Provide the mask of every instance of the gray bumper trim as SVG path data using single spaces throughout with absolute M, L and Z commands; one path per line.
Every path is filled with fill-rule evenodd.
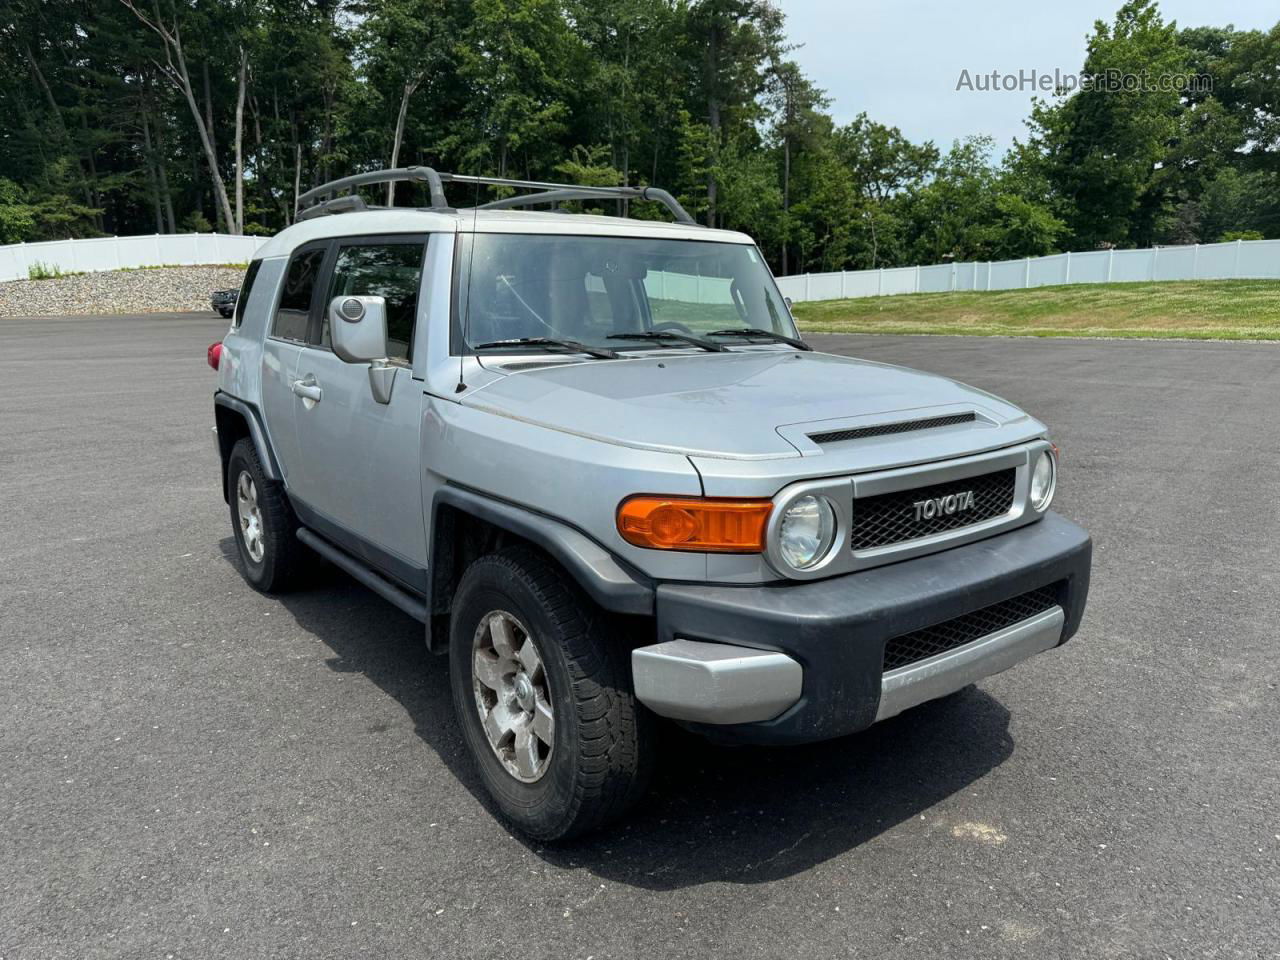
M 1056 646 L 1060 641 L 1065 620 L 1063 608 L 1056 607 L 945 653 L 887 672 L 883 676 L 877 721 L 891 717 L 911 707 L 956 691 L 978 680 L 999 673 L 1036 654 Z
M 659 715 L 675 719 L 713 724 L 733 724 L 772 720 L 800 699 L 804 673 L 799 663 L 784 654 L 724 644 L 678 639 L 632 650 L 633 681 L 637 698 Z

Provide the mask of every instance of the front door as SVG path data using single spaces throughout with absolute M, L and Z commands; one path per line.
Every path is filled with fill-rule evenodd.
M 275 311 L 268 322 L 267 336 L 264 343 L 261 382 L 262 407 L 267 434 L 289 491 L 301 466 L 295 421 L 299 399 L 296 392 L 296 368 L 300 354 L 308 339 L 314 303 L 323 291 L 316 290 L 330 243 L 325 241 L 302 246 L 295 251 L 286 269 Z
M 419 433 L 424 397 L 421 383 L 412 379 L 410 366 L 413 338 L 418 315 L 426 238 L 421 236 L 338 239 L 323 285 L 319 314 L 298 359 L 295 377 L 313 396 L 300 399 L 294 413 L 302 467 L 290 483 L 292 494 L 326 523 L 318 532 L 332 536 L 379 567 L 418 588 L 426 565 L 425 527 L 422 514 Z M 386 302 L 389 361 L 397 368 L 389 404 L 377 403 L 371 390 L 368 363 L 345 363 L 330 349 L 328 305 L 334 298 L 353 295 L 381 296 Z

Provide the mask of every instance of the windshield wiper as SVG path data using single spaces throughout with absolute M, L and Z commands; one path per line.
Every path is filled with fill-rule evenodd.
M 568 352 L 584 353 L 590 356 L 603 359 L 614 359 L 618 357 L 617 352 L 607 348 L 590 346 L 575 340 L 549 337 L 522 337 L 485 342 L 471 347 L 474 351 L 528 346 L 558 349 Z
M 679 341 L 712 352 L 724 352 L 728 349 L 723 345 L 692 336 L 671 331 L 638 331 L 629 333 L 620 333 L 608 335 L 607 339 L 630 340 L 651 340 L 655 341 L 668 340 Z
M 708 337 L 718 336 L 748 338 L 748 337 L 763 338 L 792 346 L 799 350 L 812 351 L 813 347 L 799 339 L 789 337 L 759 328 L 741 328 L 715 331 L 707 334 Z

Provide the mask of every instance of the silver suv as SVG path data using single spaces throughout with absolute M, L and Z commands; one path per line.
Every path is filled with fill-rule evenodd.
M 224 488 L 246 581 L 268 593 L 303 584 L 316 553 L 423 623 L 429 650 L 448 654 L 456 717 L 498 810 L 529 836 L 562 839 L 607 823 L 643 794 L 659 716 L 726 743 L 800 743 L 849 734 L 1064 643 L 1079 627 L 1088 588 L 1092 544 L 1084 531 L 1051 511 L 1058 457 L 1039 421 L 995 396 L 934 375 L 815 352 L 800 338 L 761 254 L 747 235 L 699 227 L 665 191 L 492 180 L 409 168 L 353 176 L 313 190 L 301 220 L 266 244 L 248 270 L 230 332 L 210 353 L 219 370 L 214 412 Z M 427 208 L 370 209 L 353 188 L 396 180 L 423 181 L 432 196 Z M 664 205 L 677 222 L 567 213 L 560 205 L 585 202 L 647 212 Z M 447 204 L 445 183 L 474 196 L 479 184 L 509 187 L 506 198 L 460 211 Z

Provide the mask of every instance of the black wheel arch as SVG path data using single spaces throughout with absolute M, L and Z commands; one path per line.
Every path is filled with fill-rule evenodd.
M 553 558 L 597 605 L 610 612 L 635 616 L 651 616 L 654 611 L 654 582 L 581 531 L 565 523 L 521 506 L 456 485 L 446 485 L 437 491 L 432 502 L 432 539 L 429 563 L 429 609 L 433 617 L 449 615 L 455 590 L 465 569 L 475 559 L 516 543 L 527 543 Z
M 218 448 L 220 456 L 222 489 L 225 501 L 229 496 L 227 486 L 227 469 L 232 449 L 240 439 L 247 437 L 252 440 L 264 474 L 271 480 L 279 480 L 281 476 L 280 470 L 271 448 L 260 414 L 255 406 L 219 390 L 214 397 L 214 409 Z

